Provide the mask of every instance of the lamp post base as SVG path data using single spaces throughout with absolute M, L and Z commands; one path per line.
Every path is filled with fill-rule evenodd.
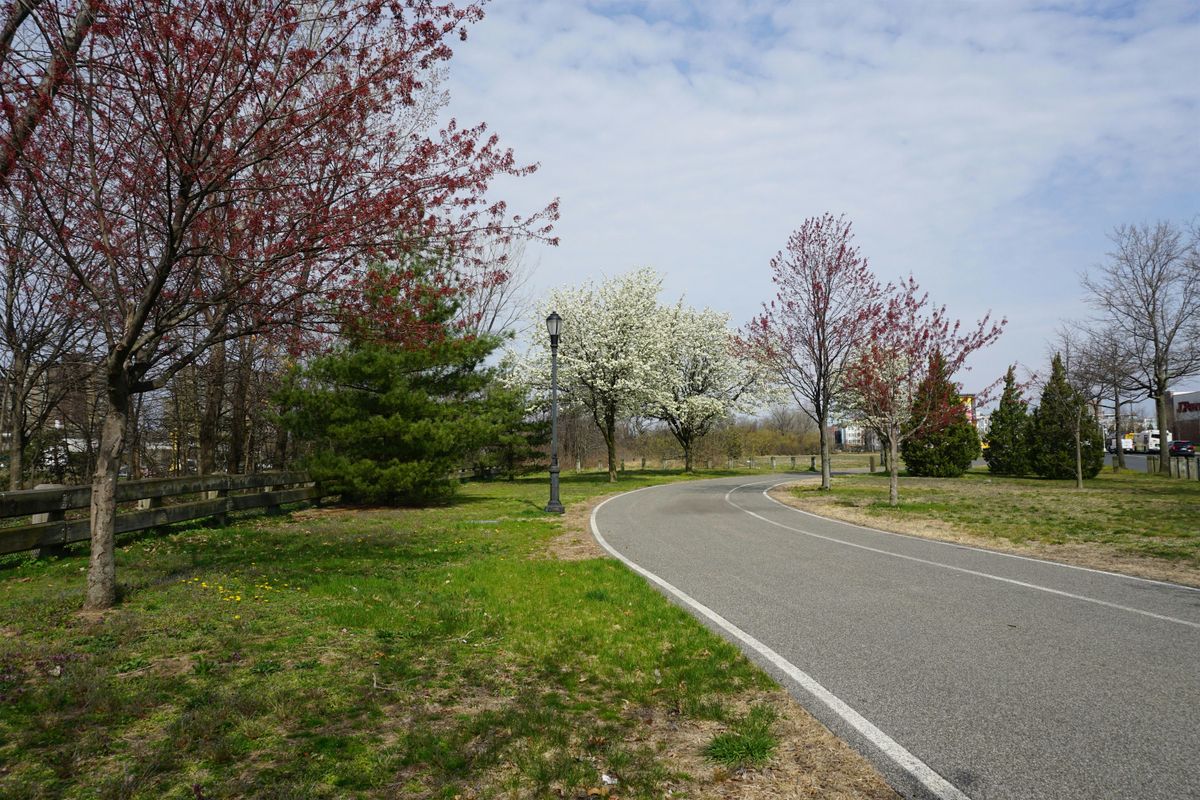
M 555 458 L 550 469 L 550 495 L 549 502 L 545 508 L 545 512 L 561 514 L 565 512 L 565 508 L 560 501 L 559 496 L 559 468 L 557 462 L 557 458 Z

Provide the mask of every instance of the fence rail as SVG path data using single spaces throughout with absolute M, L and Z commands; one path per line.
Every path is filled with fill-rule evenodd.
M 325 493 L 302 472 L 267 472 L 250 474 L 194 476 L 190 477 L 120 481 L 117 486 L 117 503 L 137 502 L 137 509 L 118 513 L 116 517 L 116 534 L 148 529 L 190 520 L 224 516 L 231 512 L 258 508 L 277 509 L 281 504 L 319 499 Z M 0 518 L 31 517 L 31 523 L 0 528 L 0 555 L 37 549 L 52 550 L 67 544 L 91 539 L 89 519 L 66 519 L 67 512 L 90 507 L 91 486 L 56 486 L 0 493 Z M 204 499 L 167 504 L 166 499 L 199 495 Z

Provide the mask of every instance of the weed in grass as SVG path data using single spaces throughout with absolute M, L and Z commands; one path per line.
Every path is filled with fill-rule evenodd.
M 133 673 L 149 667 L 151 662 L 144 658 L 136 657 L 122 661 L 115 666 L 115 673 L 120 674 Z
M 193 658 L 192 665 L 192 672 L 197 675 L 202 676 L 211 674 L 216 671 L 218 666 L 216 662 L 202 654 L 198 654 Z
M 755 705 L 744 717 L 731 721 L 727 730 L 714 736 L 703 752 L 708 758 L 731 769 L 763 766 L 770 758 L 779 744 L 771 728 L 778 717 L 772 708 L 764 705 Z

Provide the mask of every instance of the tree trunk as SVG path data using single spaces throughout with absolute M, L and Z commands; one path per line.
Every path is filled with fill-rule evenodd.
M 198 434 L 199 446 L 198 469 L 200 475 L 212 474 L 216 469 L 216 454 L 224 390 L 225 370 L 225 344 L 220 342 L 212 348 L 212 356 L 207 369 L 207 374 L 204 411 L 201 417 Z
M 1077 490 L 1081 490 L 1083 486 L 1081 443 L 1082 414 L 1077 412 L 1074 434 L 1075 444 L 1075 482 Z
M 1167 425 L 1167 407 L 1164 389 L 1155 395 L 1156 416 L 1159 433 L 1159 465 L 1158 470 L 1159 474 L 1170 477 L 1171 473 L 1170 460 L 1167 456 L 1169 445 L 1167 438 L 1168 434 Z
M 825 414 L 821 414 L 819 425 L 819 438 L 821 469 L 821 490 L 831 490 L 831 456 L 830 447 L 828 439 L 828 426 Z
M 282 470 L 286 468 L 286 463 L 288 444 L 288 430 L 282 423 L 278 423 L 276 430 L 276 437 L 272 462 L 273 469 Z M 282 405 L 279 410 L 282 413 L 287 410 Z
M 25 390 L 26 377 L 23 358 L 17 353 L 13 353 L 8 376 L 8 424 L 10 438 L 9 449 L 9 490 L 20 490 L 23 485 L 23 472 L 24 466 L 23 457 L 26 444 L 26 407 L 27 395 Z
M 249 370 L 252 362 L 243 349 L 236 367 L 236 377 L 230 402 L 229 437 L 229 449 L 227 461 L 227 473 L 239 473 L 244 471 L 246 444 L 246 426 L 247 399 L 250 381 Z
M 107 609 L 115 604 L 117 598 L 115 568 L 115 528 L 117 476 L 127 424 L 129 399 L 127 391 L 109 390 L 110 405 L 103 424 L 93 480 L 90 512 L 91 532 L 91 548 L 87 579 L 85 608 L 91 610 Z
M 615 483 L 618 479 L 617 471 L 615 437 L 616 439 L 616 418 L 615 409 L 607 409 L 605 415 L 605 419 L 604 436 L 607 452 L 609 483 Z
M 9 490 L 20 490 L 23 486 L 23 471 L 24 467 L 23 458 L 26 443 L 24 425 L 20 414 L 14 414 L 10 430 L 9 463 Z
M 142 400 L 144 396 L 139 395 L 137 401 L 131 404 L 127 427 L 129 476 L 134 479 L 139 479 L 143 477 L 142 471 L 141 454 L 142 444 L 141 432 Z
M 1114 464 L 1118 472 L 1126 468 L 1123 443 L 1124 439 L 1122 431 L 1121 416 L 1120 411 L 1121 401 L 1119 392 L 1114 391 L 1115 440 Z
M 889 495 L 889 504 L 894 507 L 898 505 L 898 449 L 896 443 L 899 431 L 894 429 L 889 431 L 888 442 Z
M 12 391 L 12 406 L 8 412 L 8 487 L 14 491 L 24 486 L 25 461 L 25 405 L 19 392 Z
M 681 442 L 684 451 L 685 469 L 684 468 L 685 473 L 690 473 L 694 472 L 693 463 L 693 454 L 690 440 L 685 443 Z

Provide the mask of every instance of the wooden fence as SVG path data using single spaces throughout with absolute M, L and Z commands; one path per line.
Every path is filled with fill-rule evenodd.
M 194 476 L 189 477 L 119 481 L 117 487 L 118 513 L 116 517 L 116 533 L 122 533 L 159 527 L 189 520 L 211 518 L 223 520 L 229 512 L 262 508 L 277 510 L 282 504 L 319 499 L 324 493 L 303 472 L 268 472 L 251 474 Z M 18 491 L 0 492 L 0 516 L 8 525 L 0 528 L 0 555 L 36 549 L 52 551 L 66 544 L 90 539 L 90 522 L 85 513 L 82 518 L 68 519 L 69 512 L 88 511 L 91 497 L 91 486 L 57 486 Z M 30 517 L 29 523 L 12 525 L 13 517 Z M 137 503 L 135 508 L 121 511 L 119 505 Z

